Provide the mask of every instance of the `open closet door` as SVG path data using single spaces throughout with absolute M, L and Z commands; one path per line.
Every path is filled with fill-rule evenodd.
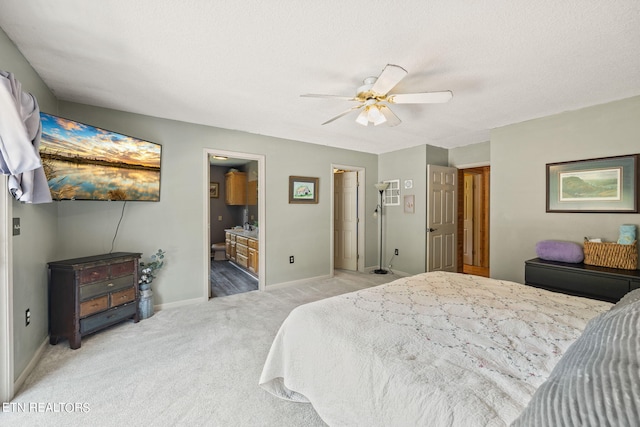
M 457 271 L 457 168 L 432 165 L 427 165 L 427 190 L 426 247 L 426 271 Z
M 358 172 L 354 171 L 341 171 L 334 174 L 334 268 L 356 271 L 358 266 L 358 220 L 357 216 L 358 186 Z

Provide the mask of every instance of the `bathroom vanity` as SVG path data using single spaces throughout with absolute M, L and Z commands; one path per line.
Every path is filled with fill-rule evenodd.
M 225 246 L 227 259 L 246 269 L 255 275 L 258 275 L 259 255 L 259 242 L 256 231 L 248 231 L 241 229 L 227 229 L 225 232 Z

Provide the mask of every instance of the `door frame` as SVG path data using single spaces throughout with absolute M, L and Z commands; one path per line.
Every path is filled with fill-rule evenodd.
M 14 389 L 14 365 L 13 354 L 14 350 L 13 309 L 13 279 L 12 236 L 12 201 L 7 190 L 8 177 L 3 174 L 0 183 L 1 190 L 0 201 L 0 223 L 2 228 L 0 232 L 0 401 L 7 402 L 13 397 Z
M 366 169 L 363 167 L 340 164 L 330 164 L 330 186 L 331 190 L 330 205 L 330 262 L 330 276 L 333 277 L 335 268 L 334 259 L 335 251 L 334 247 L 335 243 L 334 238 L 334 223 L 335 219 L 334 208 L 335 210 L 334 195 L 335 184 L 334 175 L 334 170 L 339 169 L 347 171 L 358 172 L 357 211 L 357 216 L 358 220 L 357 231 L 358 235 L 357 252 L 358 259 L 357 264 L 357 272 L 365 272 L 365 258 L 364 254 L 365 242 L 365 222 L 364 218 L 365 206 L 365 195 L 366 191 L 362 191 L 366 182 Z
M 484 221 L 483 225 L 487 228 L 485 235 L 486 258 L 487 258 L 488 267 L 481 267 L 477 269 L 468 269 L 467 274 L 485 275 L 485 269 L 490 278 L 490 265 L 491 267 L 489 246 L 490 236 L 490 169 L 491 166 L 489 162 L 483 162 L 472 164 L 455 166 L 459 169 L 458 182 L 458 188 L 463 183 L 465 171 L 472 171 L 481 173 L 488 168 L 487 172 L 488 176 L 483 184 L 484 212 Z M 458 261 L 458 272 L 462 274 L 464 269 L 463 254 L 463 217 L 464 195 L 463 191 L 459 191 L 457 200 L 458 204 Z
M 265 155 L 240 152 L 235 152 L 210 148 L 205 148 L 203 158 L 203 175 L 205 178 L 203 184 L 203 247 L 204 261 L 203 265 L 205 281 L 203 288 L 203 296 L 207 300 L 211 297 L 210 274 L 210 254 L 211 250 L 210 233 L 210 169 L 209 156 L 214 155 L 256 161 L 258 162 L 258 180 L 260 190 L 258 200 L 258 219 L 259 223 L 258 232 L 259 257 L 258 290 L 264 292 L 266 284 L 266 247 L 265 243 L 266 229 L 266 168 L 265 163 L 266 159 Z

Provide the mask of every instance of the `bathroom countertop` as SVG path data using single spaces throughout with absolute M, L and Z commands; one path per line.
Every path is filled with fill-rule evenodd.
M 242 229 L 225 229 L 225 232 L 233 233 L 233 234 L 244 237 L 256 239 L 258 238 L 258 234 L 256 230 L 249 231 Z

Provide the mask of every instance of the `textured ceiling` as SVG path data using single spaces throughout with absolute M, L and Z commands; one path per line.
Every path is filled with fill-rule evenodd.
M 480 0 L 472 1 L 428 0 L 381 1 L 377 0 L 271 1 L 153 0 L 0 0 L 0 25 L 59 99 L 160 117 L 374 153 L 381 153 L 423 144 L 450 148 L 489 140 L 489 129 L 565 111 L 640 95 L 640 0 Z M 455 95 L 449 103 L 426 105 L 395 105 L 391 108 L 404 122 L 395 128 L 356 125 L 356 112 L 321 127 L 323 122 L 352 106 L 348 101 L 299 97 L 305 93 L 352 95 L 365 77 L 378 75 L 387 63 L 400 65 L 410 72 L 392 93 L 449 90 Z

